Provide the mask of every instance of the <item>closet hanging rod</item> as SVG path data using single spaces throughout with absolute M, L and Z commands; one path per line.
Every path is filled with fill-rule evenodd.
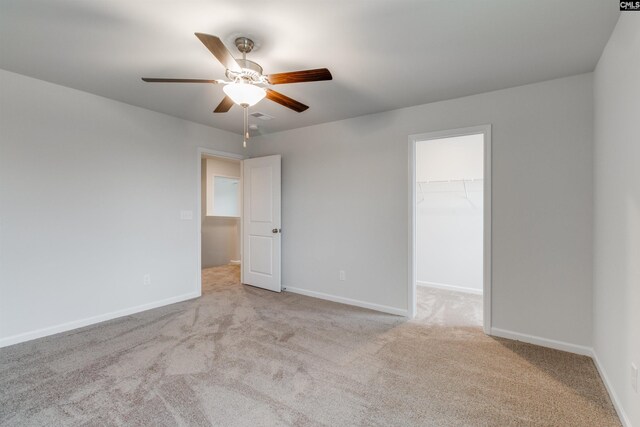
M 417 181 L 418 184 L 422 184 L 441 183 L 445 183 L 460 182 L 464 183 L 465 182 L 476 182 L 483 181 L 482 177 L 479 179 L 464 179 L 444 180 L 435 180 Z

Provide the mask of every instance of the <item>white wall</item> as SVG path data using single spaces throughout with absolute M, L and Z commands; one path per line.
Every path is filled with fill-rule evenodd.
M 403 310 L 407 310 L 408 232 L 408 135 L 492 123 L 493 129 L 493 327 L 580 345 L 591 345 L 592 239 L 592 74 L 585 74 L 546 82 L 277 133 L 254 138 L 250 146 L 252 156 L 282 153 L 283 183 L 283 285 Z M 339 281 L 338 269 L 345 269 L 347 281 Z
M 240 178 L 240 162 L 218 158 L 207 158 L 202 160 L 202 188 L 201 219 L 202 223 L 201 234 L 202 241 L 201 252 L 202 268 L 224 265 L 228 264 L 232 260 L 240 260 L 240 219 L 230 217 L 206 216 L 207 210 L 213 213 L 213 201 L 211 197 L 207 198 L 206 194 L 211 191 L 213 180 L 216 175 Z
M 421 141 L 416 142 L 416 171 L 417 187 L 416 201 L 416 262 L 417 284 L 444 287 L 482 293 L 483 287 L 483 182 L 484 136 L 480 134 L 433 140 Z
M 614 396 L 626 414 L 628 425 L 640 426 L 640 394 L 632 390 L 630 379 L 630 366 L 633 361 L 640 369 L 640 133 L 638 125 L 640 104 L 640 14 L 631 12 L 622 14 L 596 69 L 594 80 L 595 110 L 595 183 L 594 204 L 595 208 L 594 281 L 594 348 L 597 358 Z
M 283 153 L 283 284 L 406 311 L 407 302 L 408 135 L 488 123 L 493 123 L 493 327 L 584 345 L 591 344 L 591 165 L 592 75 L 588 74 L 253 138 L 252 155 Z M 196 284 L 196 222 L 179 220 L 179 211 L 196 209 L 196 146 L 240 152 L 239 136 L 0 70 L 0 337 L 3 344 L 74 325 L 80 319 L 94 319 L 194 295 Z M 143 274 L 151 273 L 152 286 L 142 285 Z M 346 282 L 338 281 L 338 269 L 346 270 Z
M 0 315 L 0 346 L 60 330 L 134 310 L 197 295 L 197 230 L 195 221 L 180 220 L 180 210 L 195 210 L 197 206 L 197 146 L 227 151 L 242 150 L 239 136 L 71 89 L 0 70 Z M 151 274 L 151 285 L 142 285 L 145 273 Z

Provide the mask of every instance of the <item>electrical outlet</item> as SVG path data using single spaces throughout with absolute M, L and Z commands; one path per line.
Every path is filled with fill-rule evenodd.
M 633 389 L 637 394 L 638 391 L 638 369 L 635 364 L 631 363 L 631 385 Z
M 339 270 L 339 280 L 341 281 L 345 281 L 346 279 L 346 274 L 344 270 Z
M 187 210 L 184 210 L 180 211 L 180 219 L 183 220 L 192 220 L 193 218 L 193 211 Z
M 150 274 L 145 274 L 143 277 L 143 284 L 146 285 L 150 285 L 151 283 L 151 278 Z

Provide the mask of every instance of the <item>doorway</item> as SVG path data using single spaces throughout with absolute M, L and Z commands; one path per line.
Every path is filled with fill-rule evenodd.
M 408 305 L 410 319 L 419 314 L 418 308 L 428 299 L 429 306 L 453 299 L 458 307 L 467 307 L 468 313 L 457 313 L 482 325 L 486 334 L 490 332 L 491 314 L 491 126 L 481 126 L 415 135 L 409 136 L 409 170 L 410 206 L 409 239 L 410 243 Z M 443 299 L 439 303 L 433 299 Z
M 282 290 L 281 273 L 281 155 L 274 155 L 247 159 L 242 155 L 199 148 L 197 154 L 197 208 L 196 212 L 197 268 L 196 290 L 201 296 L 205 285 L 204 276 L 209 276 L 211 283 L 242 284 L 278 292 Z
M 200 294 L 216 284 L 227 283 L 240 283 L 241 254 L 242 212 L 241 190 L 242 182 L 242 156 L 200 149 L 198 155 L 199 176 L 198 195 L 199 204 L 198 215 L 199 234 L 198 267 L 198 283 Z

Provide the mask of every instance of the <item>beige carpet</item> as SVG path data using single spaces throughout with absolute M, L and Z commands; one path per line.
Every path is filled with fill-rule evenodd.
M 177 425 L 266 426 L 278 425 L 325 426 L 620 426 L 591 359 L 483 335 L 480 328 L 481 297 L 419 288 L 419 319 L 408 322 L 398 317 L 287 293 L 278 294 L 238 284 L 238 267 L 226 267 L 204 270 L 204 297 L 0 350 L 0 425 Z

